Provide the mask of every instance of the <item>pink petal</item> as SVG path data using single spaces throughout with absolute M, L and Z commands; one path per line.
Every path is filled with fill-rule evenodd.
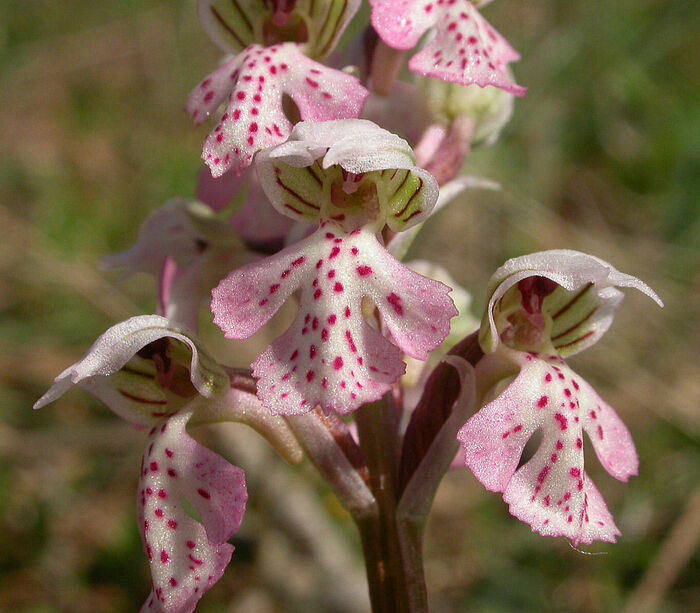
M 508 355 L 520 366 L 520 373 L 499 397 L 485 406 L 464 425 L 458 437 L 465 451 L 465 463 L 488 490 L 503 492 L 512 514 L 531 525 L 533 530 L 548 536 L 566 536 L 575 543 L 589 544 L 594 540 L 614 542 L 619 532 L 599 493 L 584 471 L 583 450 L 583 429 L 587 432 L 604 467 L 616 478 L 624 480 L 637 472 L 637 456 L 628 431 L 611 408 L 601 401 L 593 389 L 558 358 L 541 358 L 535 355 L 509 351 Z M 536 454 L 521 469 L 517 467 L 526 443 L 537 429 L 542 429 L 543 440 Z
M 216 178 L 230 169 L 239 172 L 250 164 L 253 156 L 259 150 L 283 142 L 291 132 L 292 125 L 283 112 L 282 95 L 287 93 L 297 106 L 303 120 L 320 121 L 357 117 L 368 94 L 356 78 L 313 61 L 304 55 L 297 44 L 283 43 L 267 48 L 253 45 L 218 69 L 195 89 L 188 100 L 187 111 L 195 121 L 200 121 L 217 107 L 228 94 L 229 102 L 219 124 L 206 140 L 202 156 Z M 221 77 L 226 72 L 227 80 Z
M 234 548 L 226 542 L 239 528 L 245 512 L 247 493 L 244 473 L 198 443 L 187 434 L 186 425 L 192 412 L 185 410 L 166 420 L 152 429 L 143 459 L 138 494 L 139 524 L 153 579 L 153 590 L 142 610 L 172 613 L 191 613 L 202 596 L 221 576 L 229 562 Z M 202 522 L 198 522 L 187 513 L 185 500 L 194 507 Z
M 397 49 L 409 49 L 415 47 L 422 35 L 431 28 L 435 28 L 435 38 L 409 61 L 409 68 L 416 73 L 463 85 L 496 86 L 518 96 L 524 96 L 526 89 L 513 83 L 505 73 L 508 63 L 519 60 L 519 56 L 499 33 L 495 31 L 468 0 L 445 2 L 434 0 L 371 0 L 372 10 L 372 24 L 385 43 Z
M 399 350 L 364 320 L 361 301 L 365 296 L 373 301 L 398 347 L 411 356 L 423 359 L 442 342 L 449 332 L 449 321 L 456 313 L 446 286 L 418 275 L 391 257 L 379 243 L 371 231 L 362 229 L 346 235 L 334 224 L 326 223 L 310 237 L 261 262 L 251 264 L 233 273 L 214 290 L 212 308 L 215 323 L 220 326 L 228 338 L 248 338 L 265 324 L 293 292 L 300 290 L 300 311 L 290 329 L 264 352 L 254 364 L 254 376 L 259 377 L 258 392 L 263 404 L 276 413 L 295 414 L 309 411 L 316 405 L 342 413 L 352 411 L 362 403 L 378 399 L 404 371 Z

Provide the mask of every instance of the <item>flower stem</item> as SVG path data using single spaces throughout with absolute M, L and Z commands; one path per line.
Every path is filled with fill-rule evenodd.
M 420 530 L 409 535 L 401 533 L 412 528 L 405 523 L 397 521 L 398 489 L 398 464 L 401 442 L 398 427 L 401 414 L 389 393 L 381 401 L 363 406 L 357 411 L 356 417 L 361 449 L 370 474 L 370 486 L 377 502 L 375 513 L 364 517 L 356 517 L 363 547 L 373 613 L 427 613 L 420 535 Z

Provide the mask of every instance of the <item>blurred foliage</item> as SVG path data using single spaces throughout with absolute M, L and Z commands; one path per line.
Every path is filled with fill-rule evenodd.
M 632 430 L 641 456 L 641 476 L 624 486 L 607 477 L 588 448 L 588 467 L 624 533 L 618 545 L 588 548 L 605 555 L 583 555 L 563 541 L 539 538 L 510 516 L 499 497 L 482 490 L 465 470 L 449 474 L 439 494 L 426 541 L 426 565 L 433 612 L 622 611 L 646 598 L 657 599 L 662 613 L 689 611 L 700 601 L 698 539 L 700 533 L 699 488 L 700 314 L 700 104 L 699 7 L 694 0 L 499 1 L 485 8 L 485 15 L 523 55 L 515 75 L 530 88 L 498 144 L 472 153 L 467 171 L 498 180 L 504 189 L 496 194 L 472 193 L 430 222 L 415 253 L 441 263 L 482 302 L 485 280 L 506 257 L 545 248 L 566 247 L 591 252 L 644 279 L 660 293 L 667 305 L 663 312 L 638 296 L 630 296 L 609 336 L 573 363 L 617 410 Z M 99 270 L 100 257 L 129 245 L 146 214 L 170 197 L 193 195 L 201 144 L 210 126 L 194 127 L 182 111 L 188 90 L 216 63 L 218 54 L 197 23 L 194 1 L 9 0 L 0 5 L 0 219 L 4 230 L 0 248 L 0 392 L 3 402 L 0 441 L 0 610 L 37 613 L 138 610 L 149 589 L 132 501 L 141 437 L 86 395 L 77 392 L 37 414 L 29 408 L 54 377 L 77 358 L 107 326 L 130 315 L 155 309 L 151 279 L 107 279 Z M 202 601 L 201 612 L 341 611 L 322 596 L 323 568 L 285 526 L 262 484 L 252 490 L 251 504 L 229 573 Z M 347 540 L 355 573 L 361 564 L 351 524 L 320 484 L 311 493 Z

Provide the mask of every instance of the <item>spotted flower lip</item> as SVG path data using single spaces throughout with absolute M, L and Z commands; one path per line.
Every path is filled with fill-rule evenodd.
M 258 378 L 258 395 L 264 405 L 275 413 L 296 414 L 307 412 L 317 406 L 344 414 L 381 397 L 405 371 L 400 351 L 422 360 L 443 341 L 449 332 L 449 321 L 456 313 L 447 286 L 417 274 L 390 256 L 377 239 L 373 230 L 362 227 L 348 233 L 332 221 L 327 221 L 311 236 L 265 260 L 250 264 L 232 273 L 213 291 L 212 309 L 215 323 L 223 330 L 227 338 L 244 339 L 256 333 L 294 292 L 299 290 L 299 310 L 294 323 L 255 361 L 253 374 Z M 393 343 L 372 326 L 363 313 L 363 301 L 369 298 L 379 311 Z
M 372 25 L 386 44 L 397 49 L 410 49 L 416 46 L 424 33 L 434 27 L 435 37 L 409 61 L 409 69 L 416 73 L 464 85 L 494 86 L 505 90 L 517 96 L 523 96 L 527 89 L 512 82 L 506 72 L 507 65 L 521 58 L 502 36 L 495 31 L 469 0 L 369 0 L 372 7 Z
M 209 36 L 226 53 L 236 53 L 253 44 L 286 41 L 303 43 L 304 53 L 310 57 L 322 59 L 332 52 L 349 23 L 361 5 L 361 0 L 326 0 L 319 2 L 312 0 L 276 0 L 269 2 L 262 0 L 198 0 L 198 11 L 201 23 Z
M 601 495 L 584 470 L 583 447 L 583 431 L 587 434 L 601 463 L 612 476 L 622 481 L 637 474 L 638 458 L 630 434 L 613 409 L 598 396 L 591 386 L 569 368 L 561 358 L 515 351 L 502 347 L 485 360 L 506 360 L 520 369 L 517 377 L 500 395 L 468 420 L 457 436 L 465 451 L 465 463 L 488 491 L 503 492 L 511 513 L 531 526 L 532 530 L 547 536 L 566 536 L 576 545 L 601 541 L 614 542 L 620 533 Z M 519 469 L 518 465 L 526 443 L 538 428 L 543 431 L 543 440 L 536 454 Z
M 222 575 L 235 549 L 227 542 L 239 529 L 246 508 L 247 492 L 244 472 L 201 445 L 188 435 L 186 427 L 201 398 L 213 398 L 229 388 L 229 377 L 202 349 L 191 335 L 172 322 L 160 316 L 138 316 L 112 327 L 96 341 L 83 359 L 62 373 L 51 388 L 34 406 L 40 408 L 60 397 L 73 385 L 78 385 L 96 396 L 121 417 L 134 424 L 151 428 L 141 465 L 137 501 L 140 531 L 151 569 L 153 589 L 140 611 L 166 613 L 191 613 L 202 596 Z M 178 349 L 190 352 L 188 373 L 181 365 L 187 361 L 187 355 L 177 355 Z M 188 504 L 193 506 L 202 522 L 194 519 L 186 509 Z
M 520 291 L 520 296 L 515 296 L 518 311 L 524 314 L 528 310 L 530 316 L 544 314 L 548 328 L 545 333 L 557 354 L 563 357 L 577 353 L 597 342 L 611 325 L 614 315 L 624 296 L 616 287 L 636 288 L 662 306 L 662 301 L 652 289 L 635 277 L 619 272 L 610 264 L 594 256 L 571 250 L 552 250 L 510 259 L 493 274 L 487 289 L 488 305 L 482 321 L 479 340 L 486 353 L 494 352 L 503 338 L 503 321 L 502 312 L 514 292 Z M 537 279 L 546 280 L 553 283 L 540 283 Z M 538 305 L 524 304 L 534 300 Z
M 332 205 L 334 198 L 334 187 L 351 194 L 366 186 L 372 185 L 381 210 L 377 211 L 376 222 L 381 226 L 385 222 L 395 231 L 404 230 L 421 222 L 430 214 L 438 197 L 438 185 L 430 173 L 416 166 L 413 152 L 406 141 L 367 120 L 354 119 L 315 123 L 305 121 L 296 125 L 287 142 L 259 153 L 256 168 L 264 191 L 278 211 L 294 219 L 317 223 L 321 219 L 331 217 L 338 221 L 341 215 L 351 215 L 350 209 Z
M 250 164 L 254 155 L 260 150 L 284 142 L 293 128 L 283 109 L 283 95 L 287 94 L 296 105 L 302 120 L 323 121 L 358 117 L 365 99 L 369 94 L 357 78 L 309 59 L 296 43 L 283 43 L 267 47 L 253 45 L 226 61 L 195 88 L 188 99 L 186 110 L 196 123 L 201 123 L 226 100 L 226 108 L 217 126 L 206 139 L 202 156 L 215 178 L 228 171 L 240 172 Z

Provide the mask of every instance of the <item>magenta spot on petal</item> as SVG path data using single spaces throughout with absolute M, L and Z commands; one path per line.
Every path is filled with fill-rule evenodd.
M 335 370 L 339 370 L 343 367 L 344 363 L 344 362 L 341 356 L 338 356 L 334 359 L 333 366 Z
M 177 474 L 175 470 L 171 468 L 170 467 L 167 471 L 167 474 L 171 477 L 176 478 L 177 476 Z
M 246 97 L 246 93 L 242 91 L 239 91 L 237 94 L 237 98 L 240 100 L 244 100 Z
M 168 553 L 164 550 L 162 550 L 160 556 L 161 561 L 163 564 L 168 563 L 170 558 L 169 557 Z
M 162 500 L 163 499 L 167 497 L 167 493 L 164 489 L 160 489 L 158 492 L 158 498 L 159 496 Z
M 150 470 L 153 472 L 157 472 L 158 470 L 158 465 L 156 461 L 150 463 Z
M 178 525 L 176 521 L 171 519 L 171 520 L 168 521 L 168 525 L 171 529 L 176 530 Z
M 163 510 L 159 508 L 157 508 L 156 510 L 155 508 L 154 515 L 157 517 L 162 518 L 164 514 Z
M 333 289 L 337 293 L 341 293 L 344 291 L 344 287 L 343 286 L 340 282 L 336 282 Z
M 557 422 L 558 420 L 561 430 L 563 431 L 567 429 L 568 422 L 567 421 L 566 417 L 560 413 L 556 413 L 554 417 Z
M 366 265 L 361 265 L 363 266 L 359 266 L 355 269 L 360 277 L 364 277 L 369 275 L 373 272 L 371 267 Z
M 209 492 L 201 488 L 200 487 L 197 491 L 198 494 L 202 497 L 208 500 L 209 498 L 210 500 L 211 496 Z
M 602 441 L 604 439 L 604 435 L 602 426 L 599 425 L 597 430 L 598 432 L 599 437 Z
M 387 298 L 387 302 L 391 305 L 398 316 L 402 317 L 404 313 L 403 308 L 401 303 L 401 299 L 396 293 L 392 292 Z
M 548 403 L 548 398 L 547 396 L 543 396 L 538 400 L 537 404 L 538 408 L 544 408 Z
M 171 577 L 169 581 L 169 582 L 172 587 L 176 587 L 178 584 L 177 580 L 173 577 Z
M 307 383 L 308 382 L 312 382 L 315 377 L 315 373 L 313 370 L 309 370 L 306 374 Z
M 331 251 L 329 258 L 330 259 L 334 258 L 340 253 L 340 249 L 338 246 L 334 246 Z
M 556 446 L 557 450 L 562 450 L 563 448 L 563 443 L 559 440 L 558 442 L 557 440 Z
M 168 457 L 171 458 L 172 458 L 174 454 L 173 451 L 168 448 L 165 448 L 165 452 Z
M 344 312 L 345 319 L 346 318 L 350 318 L 351 314 L 350 308 L 346 306 Z
M 186 542 L 186 546 L 191 549 L 194 549 L 196 545 L 194 541 L 189 540 Z

